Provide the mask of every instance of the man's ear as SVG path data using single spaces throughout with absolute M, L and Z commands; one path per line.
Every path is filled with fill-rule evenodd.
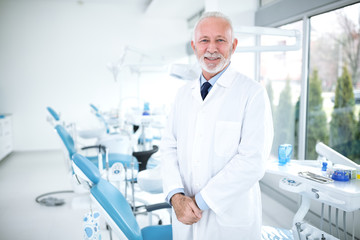
M 236 38 L 234 38 L 232 45 L 232 51 L 233 49 L 232 54 L 235 52 L 238 42 L 238 39 Z
M 191 41 L 191 46 L 194 52 L 195 53 L 196 53 L 195 50 L 195 45 L 194 41 Z

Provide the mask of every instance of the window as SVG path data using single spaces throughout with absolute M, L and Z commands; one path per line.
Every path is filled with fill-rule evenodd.
M 306 159 L 316 159 L 315 144 L 320 141 L 323 142 L 342 154 L 360 164 L 360 122 L 359 118 L 360 110 L 360 41 L 359 10 L 360 4 L 355 4 L 340 9 L 314 16 L 310 18 L 310 46 L 309 61 L 310 59 L 308 94 L 306 141 Z
M 274 128 L 274 140 L 271 155 L 273 158 L 277 158 L 278 152 L 278 145 L 288 143 L 293 145 L 293 154 L 292 158 L 296 159 L 298 155 L 297 131 L 298 119 L 298 111 L 301 87 L 301 79 L 302 53 L 300 49 L 296 51 L 276 52 L 267 52 L 261 53 L 260 59 L 260 81 L 265 85 L 268 92 L 273 114 Z M 302 21 L 298 21 L 281 27 L 283 29 L 294 29 L 302 31 Z M 266 37 L 266 36 L 261 39 L 262 43 L 275 41 L 272 37 Z

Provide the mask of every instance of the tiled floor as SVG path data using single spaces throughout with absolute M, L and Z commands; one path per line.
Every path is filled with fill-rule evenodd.
M 41 205 L 35 202 L 35 198 L 42 194 L 55 191 L 72 190 L 63 154 L 61 151 L 44 151 L 40 152 L 19 152 L 13 153 L 0 162 L 0 240 L 27 240 L 31 239 L 42 240 L 72 240 L 83 239 L 82 228 L 82 218 L 89 210 L 89 206 L 75 209 L 70 206 L 76 194 L 68 193 L 53 195 L 54 197 L 65 199 L 66 204 L 58 207 L 49 207 Z M 272 226 L 273 224 L 271 217 L 264 214 L 263 219 L 264 225 Z M 147 218 L 140 215 L 138 219 L 140 226 L 145 226 Z M 108 231 L 102 230 L 102 240 L 109 239 Z M 272 200 L 268 197 L 263 195 L 263 201 L 266 204 Z M 101 222 L 102 228 L 105 223 Z

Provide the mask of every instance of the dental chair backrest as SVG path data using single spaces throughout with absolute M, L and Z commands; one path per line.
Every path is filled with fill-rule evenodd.
M 92 108 L 95 113 L 95 115 L 100 121 L 101 122 L 105 125 L 106 133 L 110 133 L 109 125 L 102 114 L 100 112 L 96 106 L 92 104 L 90 104 L 91 109 Z
M 88 182 L 91 186 L 98 183 L 100 181 L 101 175 L 97 167 L 93 164 L 88 159 L 81 155 L 77 153 L 73 155 L 73 159 L 72 164 L 74 171 L 74 173 L 80 178 Z
M 73 166 L 75 173 L 79 177 L 88 182 L 90 186 L 90 191 L 91 195 L 95 201 L 100 207 L 100 210 L 105 217 L 106 221 L 115 233 L 121 239 L 127 239 L 142 240 L 142 234 L 139 226 L 127 201 L 118 189 L 110 183 L 104 179 L 102 179 L 99 170 L 88 159 L 80 154 L 76 153 L 73 157 Z
M 73 156 L 77 151 L 76 150 L 74 141 L 72 137 L 65 128 L 61 125 L 57 125 L 56 124 L 55 129 L 60 137 L 66 148 L 68 152 L 70 160 Z

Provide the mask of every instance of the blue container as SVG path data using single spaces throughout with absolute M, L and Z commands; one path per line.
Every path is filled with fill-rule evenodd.
M 345 170 L 335 170 L 333 174 L 332 175 L 332 179 L 336 181 L 349 181 L 350 179 L 350 172 Z
M 292 154 L 293 148 L 291 144 L 281 144 L 278 149 L 278 153 L 279 165 L 282 166 L 289 162 Z

